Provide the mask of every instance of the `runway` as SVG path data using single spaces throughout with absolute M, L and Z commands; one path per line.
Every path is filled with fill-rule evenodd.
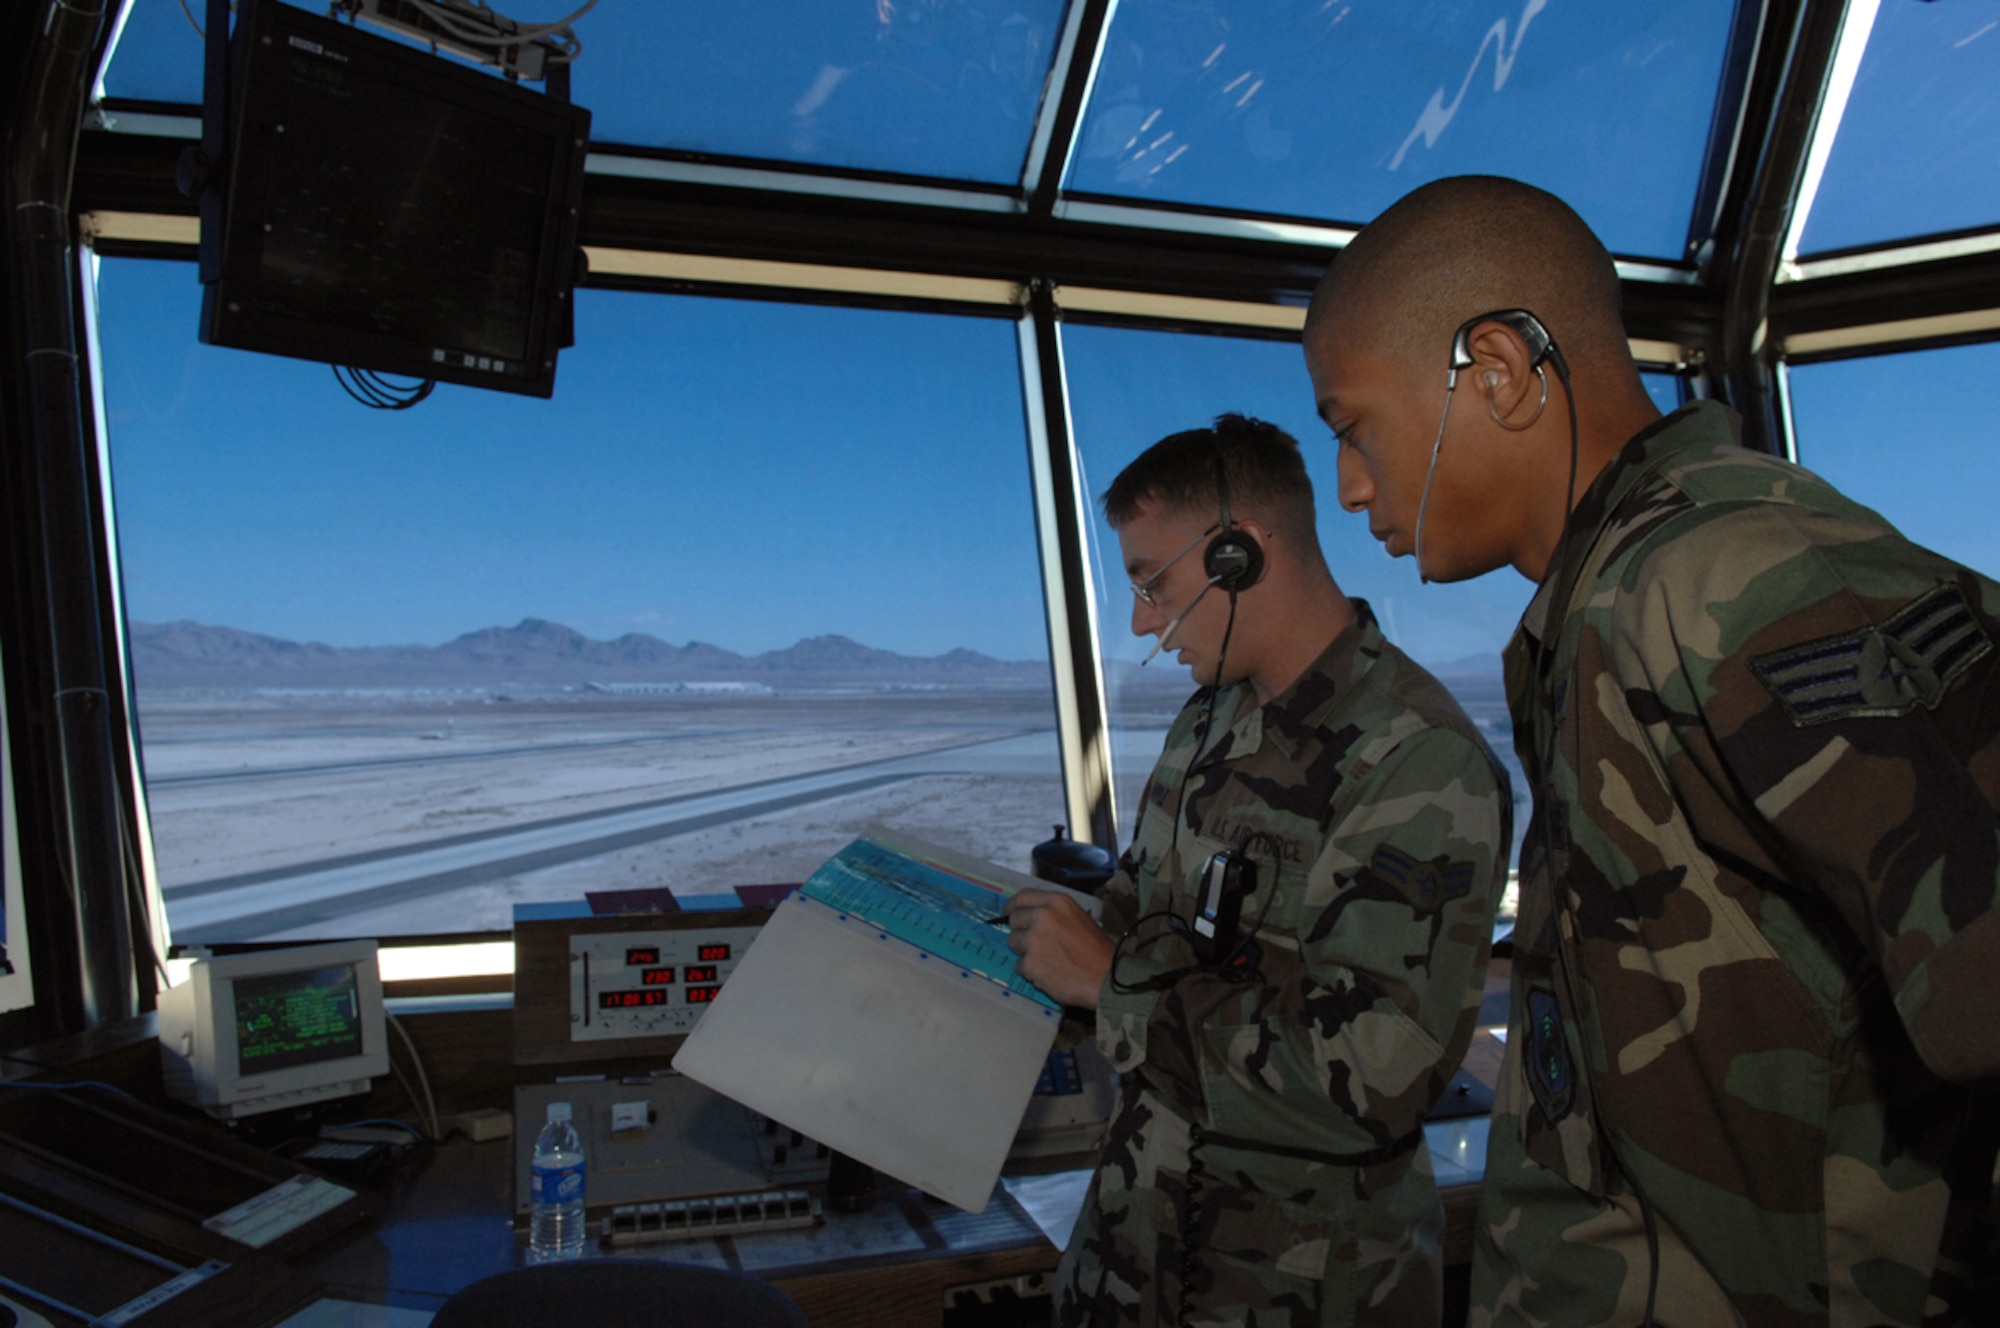
M 444 838 L 408 846 L 329 858 L 265 871 L 185 883 L 165 890 L 177 940 L 195 944 L 258 939 L 311 927 L 389 903 L 406 903 L 733 822 L 933 775 L 1054 775 L 1055 745 L 1051 732 L 1029 730 L 911 755 L 859 762 L 803 774 L 735 783 L 719 789 Z
M 508 747 L 493 747 L 467 751 L 443 751 L 419 757 L 399 756 L 357 760 L 189 772 L 149 776 L 148 788 L 158 790 L 393 769 L 403 772 L 414 768 L 523 757 L 545 758 L 549 756 L 587 751 L 654 746 L 716 738 L 756 731 L 747 727 L 690 727 L 676 732 L 644 737 L 622 737 L 559 743 L 538 743 Z

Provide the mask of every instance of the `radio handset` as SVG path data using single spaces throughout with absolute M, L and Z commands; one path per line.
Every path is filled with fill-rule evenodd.
M 1211 856 L 1203 869 L 1195 913 L 1192 923 L 1192 943 L 1199 963 L 1210 966 L 1226 962 L 1237 950 L 1242 900 L 1256 888 L 1255 863 L 1227 849 Z

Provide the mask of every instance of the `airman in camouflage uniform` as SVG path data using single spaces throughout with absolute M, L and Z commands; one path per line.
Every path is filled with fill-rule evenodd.
M 1994 1218 L 1999 1111 L 1979 1082 L 2000 1075 L 2000 699 L 1994 692 L 2000 585 L 1908 542 L 1881 518 L 1798 467 L 1738 446 L 1727 410 L 1700 402 L 1618 440 L 1589 425 L 1622 385 L 1600 345 L 1566 387 L 1586 423 L 1575 445 L 1560 414 L 1538 442 L 1444 433 L 1443 456 L 1477 472 L 1482 447 L 1532 475 L 1543 452 L 1542 492 L 1485 483 L 1486 510 L 1433 502 L 1425 557 L 1464 575 L 1481 560 L 1477 522 L 1496 504 L 1527 537 L 1508 559 L 1541 583 L 1507 652 L 1510 707 L 1536 805 L 1523 852 L 1508 1052 L 1494 1118 L 1475 1250 L 1473 1324 L 1891 1325 L 2000 1323 Z M 1428 331 L 1439 388 L 1453 320 L 1471 317 L 1475 383 L 1492 367 L 1490 418 L 1504 430 L 1535 413 L 1534 348 L 1478 311 L 1537 306 L 1560 346 L 1576 292 L 1542 271 L 1550 251 L 1611 268 L 1572 213 L 1524 185 L 1476 180 L 1440 182 L 1384 216 L 1385 236 L 1354 254 L 1362 272 L 1321 292 L 1366 313 L 1370 263 L 1406 275 L 1440 236 L 1462 255 L 1483 222 L 1498 284 L 1459 291 L 1459 310 Z M 1439 451 L 1421 418 L 1404 430 L 1339 361 L 1349 338 L 1320 323 L 1307 352 L 1328 418 L 1356 450 L 1341 496 L 1392 532 L 1409 519 L 1393 450 Z M 1577 447 L 1578 502 L 1549 509 L 1568 446 Z M 1541 250 L 1510 265 L 1509 234 Z
M 1133 842 L 1102 896 L 1110 965 L 1075 1003 L 1096 1006 L 1095 1040 L 1120 1074 L 1120 1099 L 1084 1212 L 1057 1278 L 1058 1325 L 1427 1325 L 1439 1320 L 1441 1211 L 1421 1125 L 1463 1057 L 1475 1024 L 1510 835 L 1506 775 L 1444 688 L 1384 639 L 1365 603 L 1339 598 L 1339 614 L 1299 613 L 1285 583 L 1296 518 L 1265 543 L 1273 565 L 1265 584 L 1243 591 L 1228 655 L 1254 671 L 1198 692 L 1178 716 L 1146 788 Z M 1200 963 L 1189 931 L 1205 866 L 1225 850 L 1255 865 L 1254 883 L 1241 898 L 1239 944 Z M 1156 504 L 1122 521 L 1107 495 L 1135 581 L 1161 572 L 1171 553 L 1214 534 L 1215 499 L 1156 533 Z M 1333 638 L 1285 685 L 1255 670 L 1258 632 L 1282 630 L 1287 645 L 1321 640 Z M 1188 642 L 1198 680 L 1213 681 L 1214 636 L 1177 632 L 1141 600 L 1134 629 Z M 1023 973 L 1046 984 L 1033 917 L 1054 909 L 1013 908 Z M 1190 573 L 1175 601 L 1203 584 L 1190 555 Z

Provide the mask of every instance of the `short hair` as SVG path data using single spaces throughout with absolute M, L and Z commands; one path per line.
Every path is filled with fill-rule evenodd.
M 1308 344 L 1332 324 L 1357 320 L 1359 335 L 1398 363 L 1419 368 L 1432 362 L 1442 375 L 1453 334 L 1465 321 L 1486 312 L 1519 307 L 1536 313 L 1574 366 L 1628 368 L 1631 362 L 1622 321 L 1620 288 L 1614 260 L 1576 212 L 1552 194 L 1519 181 L 1495 176 L 1458 176 L 1423 185 L 1388 208 L 1337 255 L 1314 294 L 1305 331 Z
M 1149 502 L 1173 512 L 1221 513 L 1221 477 L 1226 474 L 1232 518 L 1252 517 L 1303 542 L 1302 547 L 1317 548 L 1316 512 L 1312 487 L 1297 440 L 1278 426 L 1234 412 L 1217 416 L 1212 427 L 1175 433 L 1155 443 L 1123 469 L 1100 498 L 1106 520 L 1116 529 L 1135 516 Z

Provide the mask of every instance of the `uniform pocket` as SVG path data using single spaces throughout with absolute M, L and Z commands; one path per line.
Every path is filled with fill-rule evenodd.
M 1350 1234 L 1351 1222 L 1266 1194 L 1208 1181 L 1201 1186 L 1191 1218 L 1192 1257 L 1186 1261 L 1186 1305 L 1190 1322 L 1326 1323 L 1328 1307 L 1344 1305 L 1351 1294 L 1346 1263 L 1333 1256 Z

